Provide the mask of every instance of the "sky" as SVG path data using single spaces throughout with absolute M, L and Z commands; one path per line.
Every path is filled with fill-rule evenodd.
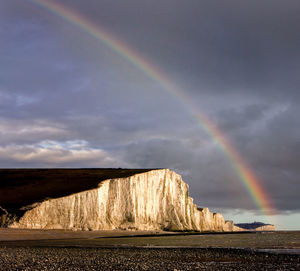
M 57 15 L 28 0 L 0 0 L 0 168 L 57 167 L 115 167 L 138 168 L 169 168 L 181 174 L 185 182 L 189 184 L 190 194 L 198 206 L 204 206 L 224 214 L 225 218 L 240 222 L 260 221 L 275 224 L 278 229 L 300 229 L 300 106 L 300 34 L 300 4 L 298 0 L 244 0 L 209 1 L 193 0 L 188 1 L 174 0 L 113 0 L 52 0 L 77 13 L 94 25 L 100 27 L 156 67 L 185 97 L 193 102 L 192 111 L 189 105 L 104 43 Z M 275 215 L 266 216 L 258 209 L 226 155 L 211 136 L 203 128 L 192 114 L 193 109 L 208 117 L 229 141 L 255 175 L 273 203 Z

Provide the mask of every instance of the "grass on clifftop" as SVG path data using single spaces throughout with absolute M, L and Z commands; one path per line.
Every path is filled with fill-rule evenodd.
M 0 169 L 0 206 L 7 209 L 18 209 L 23 206 L 29 205 L 43 200 L 47 198 L 57 198 L 83 191 L 96 188 L 101 181 L 108 179 L 128 177 L 140 173 L 144 173 L 153 169 L 114 169 L 110 168 L 106 169 L 92 169 Z

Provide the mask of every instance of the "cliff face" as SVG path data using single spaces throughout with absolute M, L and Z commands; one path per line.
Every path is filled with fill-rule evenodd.
M 188 230 L 211 231 L 233 231 L 233 224 L 231 221 L 227 222 L 221 214 L 217 213 L 213 214 L 207 208 L 199 209 L 193 203 L 193 199 L 188 196 L 188 185 L 182 181 L 181 176 L 167 169 L 153 170 L 123 178 L 109 179 L 101 182 L 97 188 L 54 199 L 50 199 L 34 205 L 28 208 L 19 220 L 12 223 L 8 227 L 15 228 L 46 229 L 68 229 L 91 230 L 131 229 L 146 230 Z
M 254 222 L 252 223 L 245 223 L 235 224 L 233 228 L 234 230 L 235 231 L 275 231 L 275 226 L 270 224 L 265 224 L 261 222 Z
M 262 226 L 255 229 L 257 231 L 275 231 L 275 226 L 273 225 L 264 225 L 266 226 Z

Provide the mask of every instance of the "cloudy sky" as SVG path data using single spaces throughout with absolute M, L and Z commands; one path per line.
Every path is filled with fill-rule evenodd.
M 231 0 L 221 1 L 141 0 L 63 0 L 57 1 L 108 32 L 158 68 L 194 105 L 193 110 L 197 109 L 214 123 L 255 173 L 276 208 L 276 215 L 268 217 L 262 215 L 225 154 L 204 130 L 192 114 L 188 104 L 169 92 L 164 87 L 106 45 L 67 21 L 30 1 L 22 0 L 0 0 L 0 167 L 103 167 L 170 168 L 182 174 L 184 179 L 190 185 L 190 193 L 196 203 L 224 213 L 226 218 L 241 222 L 261 221 L 275 223 L 280 229 L 300 229 L 300 223 L 300 50 L 300 4 L 298 0 L 253 0 L 249 1 Z

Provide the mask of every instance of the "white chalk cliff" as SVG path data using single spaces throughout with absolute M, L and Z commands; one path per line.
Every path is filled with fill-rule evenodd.
M 99 230 L 124 229 L 149 230 L 186 230 L 209 231 L 233 231 L 233 223 L 230 221 L 225 221 L 224 217 L 218 213 L 213 214 L 206 208 L 198 209 L 188 194 L 188 185 L 182 181 L 181 176 L 174 172 L 167 169 L 159 169 L 137 174 L 129 177 L 110 179 L 100 182 L 98 188 L 93 189 L 54 199 L 49 199 L 31 206 L 18 221 L 16 221 L 9 225 L 10 228 L 49 229 Z
M 261 222 L 255 222 L 251 223 L 245 223 L 235 224 L 233 228 L 234 231 L 275 231 L 275 226 L 271 224 L 265 224 Z

